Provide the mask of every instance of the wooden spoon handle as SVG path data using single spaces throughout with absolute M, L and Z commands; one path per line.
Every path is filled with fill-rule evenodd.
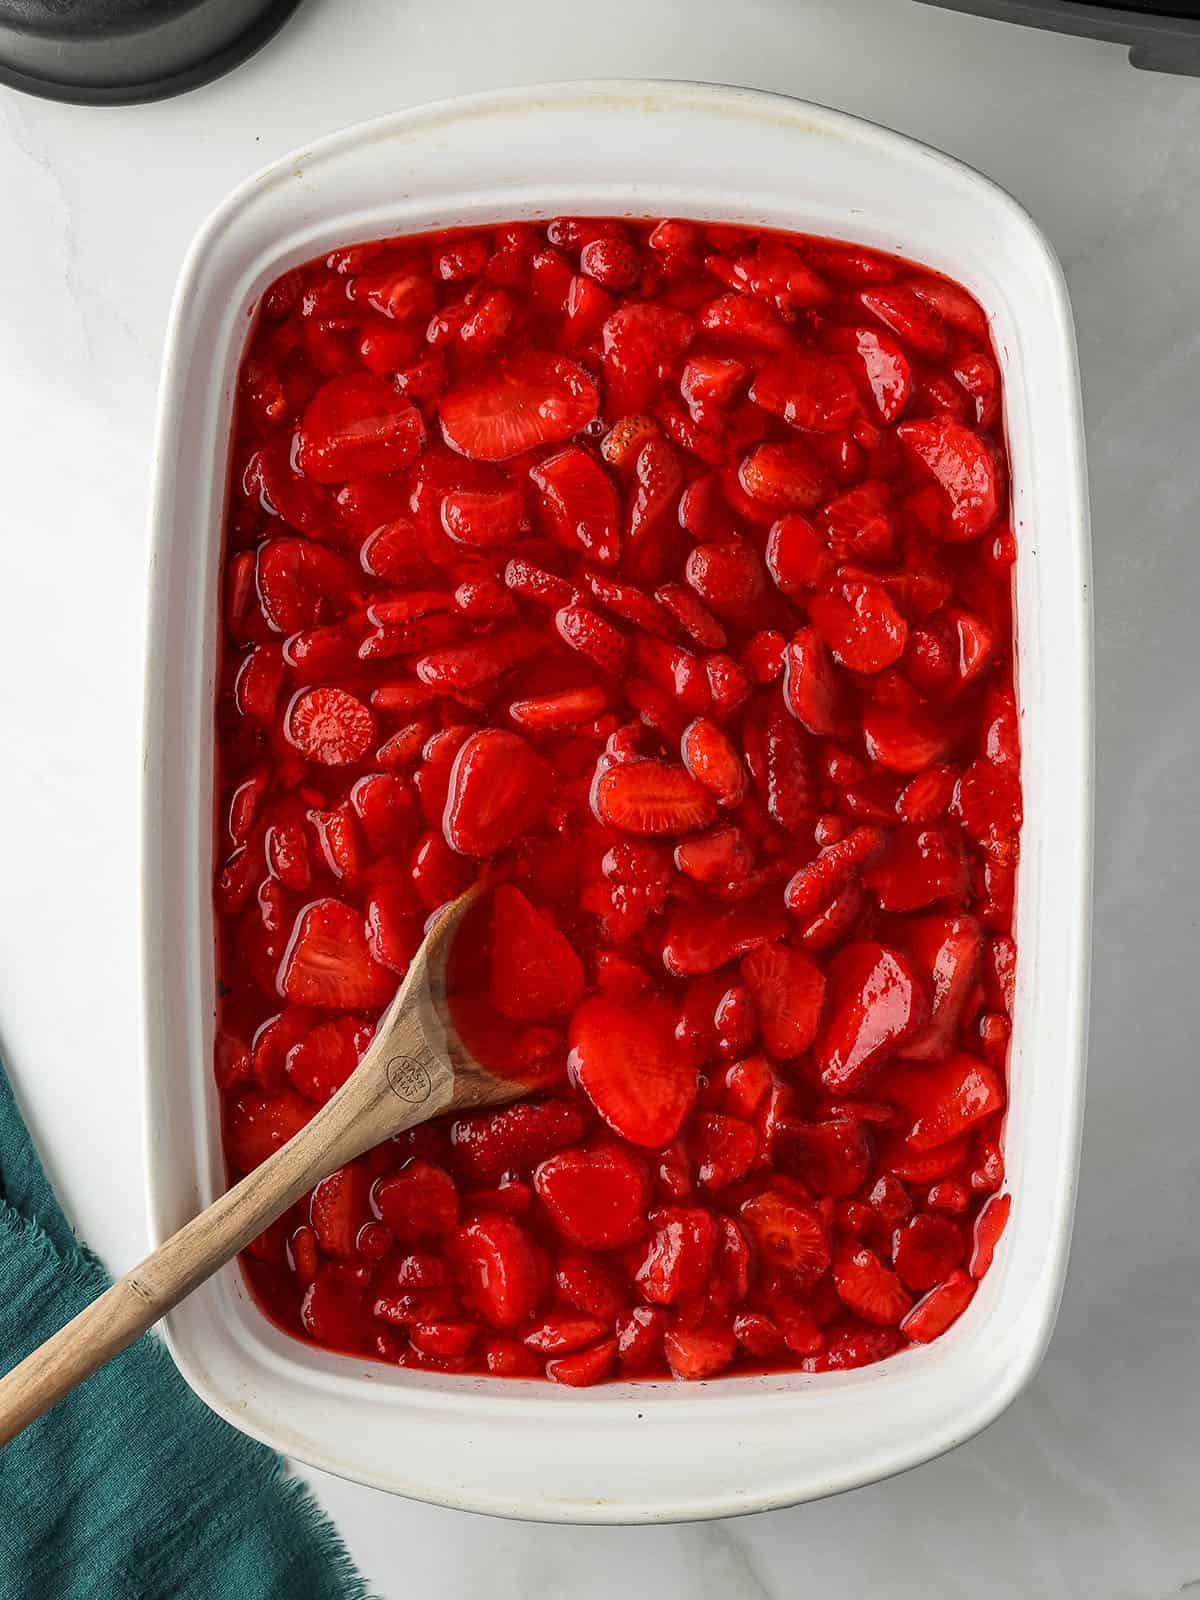
M 340 1091 L 290 1140 L 172 1236 L 0 1380 L 0 1447 L 132 1342 L 240 1250 L 316 1182 L 390 1134 L 429 1119 L 449 1105 L 453 1087 L 453 1071 L 429 1049 L 417 1018 L 399 1014 Z

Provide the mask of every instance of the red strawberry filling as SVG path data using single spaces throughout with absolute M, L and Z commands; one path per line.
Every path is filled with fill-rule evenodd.
M 960 286 L 882 254 L 828 241 L 692 223 L 562 218 L 339 250 L 268 289 L 243 362 L 233 446 L 217 710 L 219 1009 L 215 1064 L 230 1171 L 247 1173 L 301 1127 L 352 1073 L 433 912 L 486 872 L 491 887 L 464 923 L 449 971 L 450 1004 L 469 1048 L 529 1087 L 523 1100 L 419 1127 L 333 1174 L 246 1250 L 245 1272 L 277 1322 L 315 1343 L 429 1371 L 590 1383 L 786 1369 L 843 1371 L 940 1337 L 966 1310 L 1008 1220 L 1002 1133 L 1017 951 L 1011 934 L 1022 814 L 1001 376 L 982 309 Z

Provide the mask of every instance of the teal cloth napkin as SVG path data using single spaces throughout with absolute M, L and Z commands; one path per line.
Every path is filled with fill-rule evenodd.
M 0 1452 L 0 1595 L 5 1600 L 371 1600 L 339 1537 L 301 1482 L 286 1477 L 281 1459 L 220 1420 L 186 1387 L 160 1340 L 148 1333 Z M 77 1241 L 52 1192 L 0 1064 L 0 1369 L 6 1371 L 93 1299 L 110 1281 L 98 1257 Z

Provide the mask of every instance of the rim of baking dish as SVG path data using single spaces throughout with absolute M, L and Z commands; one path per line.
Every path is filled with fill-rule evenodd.
M 1034 990 L 1033 960 L 1047 954 L 1029 928 L 1057 929 L 1052 966 L 1057 1072 L 1037 1085 L 1042 1194 L 1036 1219 L 1017 1206 L 995 1263 L 959 1324 L 935 1343 L 853 1372 L 720 1378 L 701 1384 L 617 1383 L 581 1392 L 539 1382 L 417 1373 L 315 1349 L 277 1329 L 254 1304 L 234 1266 L 165 1319 L 165 1339 L 183 1376 L 209 1406 L 247 1433 L 315 1466 L 415 1497 L 499 1514 L 571 1521 L 668 1520 L 735 1514 L 816 1497 L 889 1475 L 954 1447 L 997 1417 L 1035 1372 L 1052 1330 L 1066 1267 L 1078 1156 L 1086 1035 L 1091 846 L 1090 572 L 1082 426 L 1071 314 L 1061 269 L 1044 235 L 1009 194 L 955 159 L 873 123 L 782 95 L 696 83 L 600 81 L 529 86 L 423 105 L 328 136 L 273 163 L 235 189 L 202 226 L 185 260 L 170 317 L 160 396 L 155 459 L 142 825 L 147 1184 L 151 1234 L 157 1243 L 217 1192 L 220 1176 L 209 1059 L 178 1061 L 178 1025 L 164 1001 L 164 968 L 175 960 L 192 1004 L 204 1015 L 203 972 L 181 963 L 191 911 L 211 930 L 211 909 L 188 905 L 188 885 L 207 884 L 205 837 L 172 875 L 169 854 L 205 808 L 211 835 L 211 796 L 185 791 L 167 755 L 179 707 L 178 624 L 190 629 L 179 653 L 214 647 L 216 618 L 183 611 L 168 585 L 186 542 L 174 527 L 185 433 L 183 399 L 193 365 L 213 374 L 241 359 L 244 305 L 225 306 L 222 337 L 202 359 L 194 319 L 213 254 L 273 196 L 371 146 L 432 147 L 451 130 L 534 117 L 727 119 L 727 126 L 770 126 L 766 139 L 821 136 L 854 146 L 864 157 L 918 171 L 944 200 L 948 190 L 1023 236 L 1041 318 L 1055 345 L 1037 355 L 1055 374 L 1056 554 L 1065 567 L 1063 609 L 1035 651 L 1068 718 L 1025 771 L 1026 797 L 1054 799 L 1054 836 L 1041 839 L 1031 901 L 1028 858 L 1019 875 L 1018 929 L 1023 931 L 1012 1061 L 1025 1058 L 1022 998 Z M 718 221 L 765 214 L 779 227 L 784 190 L 741 194 L 732 206 L 724 190 L 662 179 L 571 185 L 531 178 L 522 186 L 409 194 L 348 213 L 301 207 L 286 237 L 241 269 L 261 289 L 280 271 L 337 243 L 436 226 L 573 212 L 691 215 Z M 567 1419 L 592 1442 L 609 1433 L 648 1450 L 650 1482 L 638 1491 L 583 1495 L 455 1482 L 444 1468 L 433 1486 L 419 1466 L 367 1467 L 335 1433 L 364 1398 L 407 1456 L 408 1441 L 465 1443 L 478 1422 L 537 1446 L 538 1430 Z M 765 1455 L 746 1481 L 685 1488 L 663 1466 L 668 1457 L 721 1448 L 732 1429 Z M 847 1440 L 845 1459 L 788 1468 L 778 1427 L 794 1428 L 802 1415 L 809 1429 L 828 1430 L 856 1415 L 874 1419 Z M 172 1070 L 187 1078 L 185 1100 L 208 1144 L 187 1174 L 173 1164 L 164 1112 Z M 818 227 L 797 194 L 793 227 L 905 252 L 904 242 L 878 239 L 869 214 L 842 208 L 851 233 Z M 1026 407 L 1032 397 L 1016 379 L 1032 362 L 1015 324 L 1000 347 L 1009 406 Z M 1015 521 L 1038 478 L 1023 454 L 1040 446 L 1012 427 Z M 190 753 L 211 776 L 211 711 L 193 705 Z M 1019 555 L 1017 582 L 1037 624 L 1037 536 Z M 240 1375 L 217 1374 L 205 1342 L 224 1338 L 235 1352 Z M 202 541 L 209 572 L 221 555 L 221 504 Z M 940 1386 L 946 1403 L 919 1411 L 906 1434 L 898 1416 Z M 303 1424 L 282 1413 L 277 1397 L 287 1393 L 313 1413 Z M 983 1381 L 973 1330 L 992 1324 Z M 1013 1149 L 1010 1177 L 1019 1197 L 1027 1148 Z M 958 268 L 922 247 L 921 260 L 956 276 Z M 275 1387 L 276 1404 L 264 1407 L 254 1385 Z M 212 441 L 223 475 L 227 431 Z M 439 222 L 403 225 L 436 207 Z M 669 1423 L 668 1444 L 646 1426 Z M 1015 1303 L 1015 1256 L 1025 1289 Z M 1026 1116 L 1033 1088 L 1023 1079 Z

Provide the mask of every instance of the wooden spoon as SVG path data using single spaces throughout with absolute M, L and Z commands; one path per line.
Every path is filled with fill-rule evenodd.
M 0 1380 L 0 1445 L 4 1444 L 153 1325 L 321 1179 L 390 1136 L 446 1111 L 511 1102 L 524 1091 L 521 1082 L 495 1076 L 470 1056 L 448 1018 L 445 984 L 446 958 L 456 930 L 480 889 L 476 886 L 447 906 L 428 933 L 353 1075 L 302 1130 L 160 1246 Z

